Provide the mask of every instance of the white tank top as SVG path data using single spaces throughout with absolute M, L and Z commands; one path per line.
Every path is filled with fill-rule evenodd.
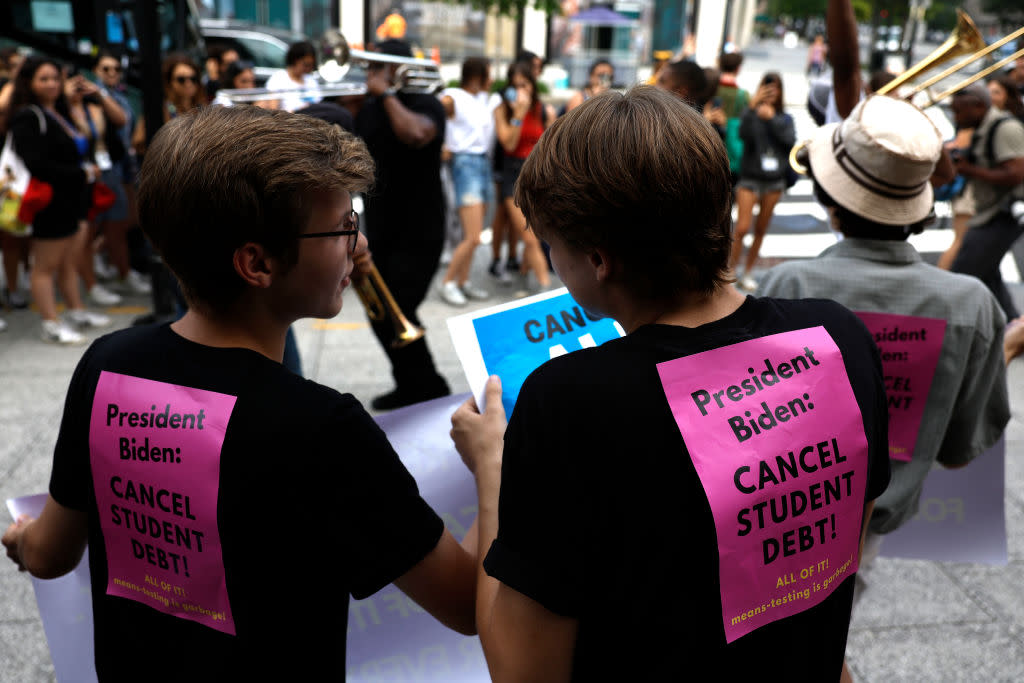
M 452 153 L 486 154 L 490 150 L 494 133 L 494 121 L 491 107 L 489 105 L 490 96 L 486 91 L 473 95 L 460 88 L 449 88 L 443 91 L 442 95 L 452 97 L 455 109 L 455 117 L 446 121 L 445 134 L 445 144 Z

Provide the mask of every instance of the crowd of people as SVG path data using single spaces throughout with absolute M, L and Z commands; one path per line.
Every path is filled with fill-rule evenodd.
M 31 289 L 49 335 L 75 334 L 56 321 L 54 282 L 76 324 L 99 326 L 110 321 L 85 309 L 79 293 L 83 259 L 125 214 L 90 219 L 91 184 L 103 177 L 130 187 L 142 230 L 180 283 L 184 314 L 170 323 L 137 327 L 98 339 L 83 357 L 72 380 L 56 446 L 48 500 L 39 519 L 19 518 L 2 537 L 10 559 L 37 577 L 64 575 L 90 546 L 97 672 L 115 680 L 152 668 L 148 649 L 123 647 L 124 625 L 190 652 L 162 662 L 163 678 L 343 678 L 347 604 L 393 583 L 447 627 L 478 636 L 495 681 L 672 680 L 695 661 L 725 681 L 749 676 L 752 665 L 780 680 L 851 680 L 844 658 L 850 617 L 881 542 L 914 515 L 930 468 L 966 466 L 998 440 L 1010 418 L 1005 366 L 1024 346 L 1024 330 L 997 264 L 1024 229 L 1014 207 L 1024 200 L 1024 141 L 1019 82 L 1001 79 L 957 93 L 952 111 L 968 147 L 953 155 L 924 111 L 901 99 L 864 91 L 857 57 L 856 26 L 850 0 L 830 0 L 826 17 L 830 42 L 808 58 L 818 72 L 827 54 L 834 72 L 824 122 L 795 153 L 841 240 L 815 258 L 775 266 L 756 282 L 750 277 L 774 207 L 789 183 L 787 159 L 796 137 L 778 72 L 765 73 L 753 95 L 738 87 L 742 55 L 725 53 L 714 69 L 669 59 L 648 84 L 620 92 L 608 87 L 611 64 L 595 63 L 585 91 L 560 115 L 540 98 L 534 56 L 511 63 L 495 98 L 487 59 L 467 58 L 459 85 L 436 95 L 401 89 L 395 62 L 371 62 L 359 102 L 316 101 L 309 91 L 281 92 L 272 106 L 210 106 L 198 65 L 174 56 L 165 63 L 165 120 L 146 151 L 137 179 L 105 174 L 132 115 L 113 95 L 41 57 L 27 57 L 17 71 L 5 119 L 28 166 L 61 195 L 32 222 Z M 451 416 L 453 444 L 474 478 L 478 516 L 461 543 L 447 531 L 380 430 L 355 398 L 283 369 L 290 326 L 301 317 L 335 317 L 347 287 L 379 273 L 412 323 L 438 269 L 446 231 L 441 159 L 451 164 L 454 202 L 464 232 L 441 280 L 441 297 L 454 306 L 485 295 L 469 276 L 490 200 L 496 203 L 494 265 L 515 236 L 505 257 L 546 288 L 554 272 L 585 311 L 618 322 L 624 337 L 554 358 L 531 373 L 506 417 L 500 378 L 489 378 L 483 406 L 470 398 Z M 203 610 L 128 589 L 134 543 L 126 485 L 137 486 L 153 514 L 172 513 L 179 546 L 189 530 L 202 538 L 193 573 L 159 565 Z M 388 321 L 375 321 L 373 330 L 390 361 L 396 388 L 371 402 L 382 411 L 448 394 L 424 336 L 406 343 Z M 950 272 L 925 264 L 908 239 L 933 222 L 936 190 L 962 175 L 973 206 Z M 160 419 L 158 403 L 193 432 L 168 464 L 125 455 L 124 425 Z M 909 370 L 878 349 L 891 327 L 920 331 Z M 251 523 L 269 495 L 303 503 L 308 525 L 280 515 Z M 251 67 L 218 54 L 206 81 L 235 86 Z M 311 61 L 301 44 L 289 57 L 287 91 L 307 82 Z M 384 55 L 410 57 L 409 44 L 389 37 L 377 46 Z M 266 562 L 267 538 L 284 540 L 286 562 Z M 920 394 L 900 382 L 899 371 L 928 382 Z M 924 405 L 913 417 L 898 408 L 907 395 Z M 267 599 L 268 589 L 288 585 L 288 600 Z M 779 657 L 794 642 L 814 642 L 797 655 Z M 332 590 L 312 579 L 329 566 Z M 742 271 L 743 236 L 754 228 Z

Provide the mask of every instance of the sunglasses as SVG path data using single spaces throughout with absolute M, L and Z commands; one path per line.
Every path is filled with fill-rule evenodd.
M 103 66 L 99 68 L 100 71 L 105 72 L 111 72 L 118 73 L 122 71 L 122 67 L 118 65 L 119 66 Z
M 341 225 L 346 226 L 345 230 L 321 232 L 309 233 L 302 234 L 297 237 L 302 238 L 310 238 L 327 237 L 346 236 L 355 237 L 355 239 L 350 239 L 349 248 L 349 253 L 354 254 L 358 242 L 359 228 L 359 221 L 358 214 L 353 210 L 348 215 Z
M 183 85 L 189 82 L 191 82 L 195 84 L 199 82 L 198 77 L 194 76 L 176 76 L 173 80 L 177 83 Z

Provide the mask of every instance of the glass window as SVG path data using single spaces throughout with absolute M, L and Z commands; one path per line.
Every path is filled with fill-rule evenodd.
M 460 61 L 469 56 L 485 56 L 497 60 L 511 61 L 515 55 L 515 21 L 491 16 L 482 10 L 474 8 L 468 3 L 424 2 L 413 0 L 369 0 L 370 35 L 366 37 L 367 42 L 375 42 L 391 37 L 400 38 L 409 42 L 417 56 L 431 57 L 434 51 L 445 61 Z
M 270 41 L 252 37 L 235 36 L 234 38 L 250 55 L 255 66 L 274 68 L 284 68 L 287 47 Z

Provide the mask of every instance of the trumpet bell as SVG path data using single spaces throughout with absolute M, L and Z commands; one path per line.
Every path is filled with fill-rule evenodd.
M 355 285 L 355 290 L 370 319 L 374 321 L 391 321 L 396 336 L 390 345 L 394 348 L 401 348 L 423 337 L 425 333 L 423 329 L 415 325 L 404 315 L 375 265 L 371 264 L 370 270 L 361 281 Z

